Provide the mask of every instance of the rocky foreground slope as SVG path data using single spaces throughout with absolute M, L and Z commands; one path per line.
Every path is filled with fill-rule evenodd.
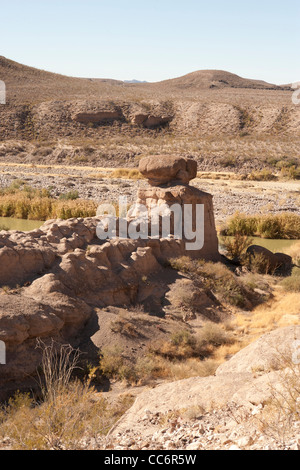
M 293 389 L 292 382 L 299 379 L 297 364 L 297 342 L 300 337 L 300 326 L 279 329 L 265 335 L 239 352 L 218 368 L 214 376 L 202 378 L 192 378 L 159 386 L 144 392 L 139 395 L 131 409 L 124 415 L 111 431 L 107 439 L 102 441 L 102 446 L 117 449 L 148 449 L 223 450 L 287 449 L 300 450 L 300 424 L 297 418 L 297 380 Z M 272 399 L 276 405 L 271 416 L 264 412 Z M 294 406 L 294 416 L 289 415 L 288 402 Z

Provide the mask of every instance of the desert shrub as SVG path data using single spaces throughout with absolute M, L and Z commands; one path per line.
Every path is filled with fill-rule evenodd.
M 293 360 L 293 356 L 291 351 L 277 353 L 276 364 L 277 373 L 278 375 L 277 384 L 269 383 L 271 397 L 264 408 L 261 416 L 257 418 L 260 430 L 264 434 L 271 437 L 277 441 L 279 440 L 284 447 L 286 443 L 286 438 L 289 434 L 291 429 L 299 422 L 300 416 L 300 366 L 297 362 Z
M 175 359 L 179 360 L 186 359 L 192 357 L 200 357 L 200 349 L 199 351 L 196 337 L 186 330 L 182 330 L 173 334 L 169 340 L 163 340 L 154 342 L 150 345 L 150 349 L 151 353 L 161 356 L 170 360 L 174 360 Z
M 127 381 L 128 383 L 132 383 L 136 382 L 137 378 L 135 368 L 131 365 L 127 363 L 124 357 L 124 352 L 121 347 L 115 346 L 109 346 L 101 349 L 100 368 L 103 375 L 114 379 Z
M 98 395 L 88 381 L 84 383 L 72 378 L 73 373 L 78 363 L 78 355 L 69 345 L 58 347 L 53 343 L 47 346 L 40 341 L 39 346 L 43 351 L 43 357 L 41 367 L 41 380 L 42 400 L 38 401 L 28 394 L 17 393 L 0 411 L 1 436 L 11 439 L 13 449 L 28 450 L 77 450 L 88 447 L 90 440 L 107 433 L 110 428 L 133 402 L 127 398 L 119 401 L 112 407 L 103 397 Z
M 296 180 L 300 179 L 300 167 L 299 167 L 295 165 L 291 165 L 293 166 L 286 167 L 282 167 L 281 170 L 281 176 L 284 178 L 289 179 Z
M 226 344 L 232 344 L 234 341 L 232 336 L 218 325 L 214 323 L 208 322 L 203 326 L 198 334 L 192 334 L 188 331 L 184 330 L 174 333 L 169 340 L 165 340 L 152 343 L 150 347 L 151 353 L 166 358 L 171 361 L 180 361 L 192 358 L 203 359 L 208 357 L 213 353 L 214 349 Z
M 269 181 L 276 180 L 277 178 L 272 172 L 266 169 L 263 169 L 263 170 L 256 172 L 252 172 L 248 177 L 249 180 L 252 181 Z
M 63 194 L 60 194 L 59 199 L 62 200 L 75 200 L 79 198 L 79 194 L 77 190 L 73 190 Z
M 109 404 L 103 397 L 97 396 L 94 389 L 77 381 L 71 383 L 57 394 L 54 403 L 51 399 L 39 403 L 28 395 L 16 394 L 0 412 L 0 435 L 10 439 L 13 449 L 22 450 L 78 450 L 88 448 L 91 439 L 95 440 L 98 436 L 105 435 L 113 425 L 132 404 L 132 400 L 128 397 L 119 400 L 113 405 Z
M 239 280 L 224 264 L 220 263 L 206 262 L 203 260 L 193 260 L 187 257 L 180 257 L 180 258 L 168 260 L 172 268 L 190 275 L 193 279 L 196 277 L 203 283 L 204 287 L 213 292 L 219 300 L 234 306 L 245 307 L 248 292 Z
M 292 275 L 286 278 L 281 282 L 281 286 L 283 287 L 285 291 L 290 292 L 296 292 L 296 293 L 300 292 L 300 269 L 299 267 L 295 267 L 294 269 L 293 267 Z
M 231 344 L 234 342 L 233 337 L 220 326 L 211 322 L 207 322 L 202 328 L 197 336 L 197 341 L 202 347 L 206 345 L 211 345 L 215 347 L 219 347 L 226 344 Z
M 181 279 L 176 284 L 176 288 L 172 290 L 172 304 L 176 309 L 180 309 L 181 313 L 179 316 L 182 318 L 185 312 L 194 312 L 198 310 L 199 306 L 198 298 L 201 294 L 201 290 L 196 284 L 192 283 L 186 279 Z
M 246 216 L 240 213 L 236 213 L 228 220 L 226 228 L 222 232 L 222 236 L 234 236 L 238 235 L 245 236 L 254 236 L 256 231 L 257 222 L 255 217 Z
M 253 273 L 258 274 L 272 274 L 271 270 L 269 269 L 271 268 L 269 259 L 265 257 L 263 253 L 254 253 L 246 260 L 245 264 L 249 270 Z M 276 269 L 277 268 L 273 268 L 273 274 Z
M 100 370 L 104 376 L 117 380 L 125 381 L 130 384 L 142 384 L 150 380 L 161 378 L 170 378 L 177 380 L 194 376 L 207 376 L 214 373 L 219 363 L 212 357 L 216 349 L 222 346 L 234 343 L 233 337 L 219 326 L 214 324 L 209 324 L 204 326 L 199 334 L 193 334 L 187 329 L 177 331 L 171 334 L 169 338 L 156 340 L 149 344 L 144 355 L 130 361 L 126 358 L 122 348 L 115 346 L 103 348 L 100 363 Z
M 111 322 L 111 323 L 110 327 L 112 331 L 112 332 L 120 334 L 129 337 L 133 338 L 137 338 L 139 335 L 139 333 L 136 327 L 131 321 L 127 321 L 126 319 L 121 318 Z
M 229 256 L 232 260 L 236 260 L 241 261 L 245 258 L 248 247 L 252 244 L 253 240 L 246 235 L 242 235 L 238 233 L 233 237 L 221 237 L 221 245 L 225 248 L 227 256 Z
M 0 216 L 5 217 L 12 217 L 35 220 L 45 220 L 55 218 L 59 218 L 66 219 L 76 217 L 92 217 L 96 215 L 97 206 L 96 202 L 77 199 L 68 198 L 61 200 L 56 199 L 49 196 L 48 192 L 42 191 L 39 192 L 23 190 L 7 194 L 0 193 Z
M 219 159 L 219 164 L 224 167 L 226 168 L 229 167 L 235 167 L 237 163 L 237 160 L 235 156 L 225 156 Z

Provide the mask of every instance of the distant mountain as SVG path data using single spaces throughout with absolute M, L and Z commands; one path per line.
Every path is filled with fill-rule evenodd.
M 149 83 L 146 81 L 141 81 L 134 79 L 130 80 L 124 80 L 124 83 L 132 84 L 143 83 Z
M 243 78 L 235 74 L 229 72 L 218 70 L 201 70 L 193 72 L 181 77 L 162 81 L 155 84 L 160 87 L 167 86 L 168 88 L 179 89 L 203 89 L 226 88 L 264 89 L 271 90 L 289 89 L 290 87 L 286 85 L 282 86 L 278 86 L 261 80 L 256 80 Z

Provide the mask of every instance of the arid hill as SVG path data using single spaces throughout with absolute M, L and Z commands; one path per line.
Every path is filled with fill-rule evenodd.
M 114 86 L 123 85 L 123 82 L 107 79 L 95 79 L 73 78 L 45 71 L 23 65 L 0 56 L 0 78 L 6 83 L 8 104 L 19 104 L 31 102 L 37 102 L 52 99 L 59 99 L 81 97 L 99 97 L 103 93 L 109 92 L 110 88 Z
M 193 87 L 194 89 L 233 88 L 257 89 L 274 90 L 289 90 L 290 86 L 279 86 L 262 81 L 256 80 L 246 79 L 234 74 L 225 71 L 217 70 L 203 70 L 201 71 L 196 71 L 181 77 L 160 82 L 156 85 L 161 86 L 165 85 L 175 89 L 184 89 Z
M 0 56 L 0 78 L 7 84 L 8 100 L 13 102 L 22 103 L 33 100 L 35 102 L 45 99 L 63 98 L 72 99 L 76 97 L 97 98 L 107 94 L 119 99 L 131 94 L 133 88 L 137 94 L 149 94 L 152 90 L 158 92 L 172 91 L 173 93 L 193 90 L 194 92 L 198 90 L 232 88 L 260 90 L 292 91 L 289 86 L 278 86 L 261 81 L 241 78 L 237 75 L 225 71 L 209 70 L 197 71 L 181 77 L 154 83 L 128 82 L 102 78 L 75 78 L 45 71 L 23 65 Z
M 105 147 L 102 160 L 97 159 L 97 165 L 107 166 L 107 158 L 121 157 L 116 164 L 128 165 L 128 159 L 153 152 L 152 147 L 159 145 L 158 153 L 162 151 L 158 138 L 162 140 L 168 154 L 181 152 L 184 147 L 186 155 L 192 155 L 200 161 L 214 156 L 229 158 L 225 150 L 224 139 L 231 139 L 230 158 L 239 158 L 241 154 L 241 143 L 232 140 L 248 137 L 242 144 L 243 149 L 247 145 L 247 158 L 260 157 L 262 151 L 257 142 L 268 149 L 268 155 L 263 150 L 264 160 L 279 155 L 287 155 L 291 158 L 298 158 L 300 127 L 300 107 L 292 104 L 292 89 L 288 86 L 279 86 L 261 81 L 246 79 L 228 72 L 213 70 L 198 71 L 178 78 L 155 83 L 129 83 L 108 79 L 73 78 L 28 67 L 0 56 L 0 79 L 6 83 L 7 95 L 7 105 L 0 105 L 0 140 L 26 140 L 34 143 L 44 141 L 51 142 L 52 150 L 58 147 L 58 140 L 64 139 L 68 145 L 84 147 L 91 144 Z M 90 161 L 90 154 L 79 155 L 82 161 Z M 205 140 L 205 144 L 195 145 L 201 139 Z M 286 142 L 282 149 L 284 138 Z

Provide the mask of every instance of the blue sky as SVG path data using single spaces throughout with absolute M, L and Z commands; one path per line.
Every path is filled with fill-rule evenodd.
M 300 0 L 253 0 L 249 2 L 233 0 L 198 1 L 194 0 L 153 0 L 149 1 L 135 0 L 0 0 L 0 55 L 25 64 L 63 74 L 77 76 L 155 81 L 177 77 L 196 70 L 205 69 L 220 69 L 229 71 L 248 78 L 256 78 L 279 84 L 300 80 L 299 46 L 300 42 Z

